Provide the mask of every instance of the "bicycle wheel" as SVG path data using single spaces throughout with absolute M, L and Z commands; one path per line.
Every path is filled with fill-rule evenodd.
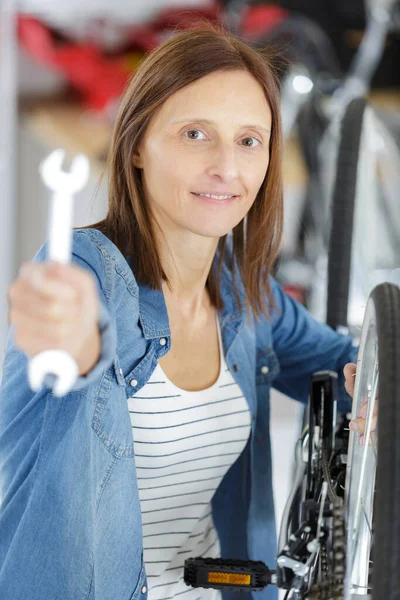
M 340 133 L 340 140 L 336 166 L 336 173 L 331 206 L 331 225 L 328 255 L 327 310 L 326 323 L 334 329 L 347 328 L 348 324 L 348 309 L 351 267 L 351 261 L 355 202 L 357 191 L 357 183 L 360 177 L 360 164 L 359 160 L 364 118 L 366 104 L 364 99 L 358 97 L 348 105 L 341 124 Z
M 366 420 L 365 440 L 370 440 L 370 444 L 358 444 L 359 434 L 350 432 L 345 490 L 347 543 L 346 556 L 345 600 L 353 600 L 360 598 L 376 600 L 397 600 L 400 596 L 400 513 L 398 506 L 400 487 L 400 286 L 388 283 L 376 286 L 369 296 L 362 329 L 352 410 L 352 418 L 356 418 L 364 401 L 368 401 Z M 379 397 L 379 415 L 377 429 L 372 434 L 371 429 L 373 413 Z

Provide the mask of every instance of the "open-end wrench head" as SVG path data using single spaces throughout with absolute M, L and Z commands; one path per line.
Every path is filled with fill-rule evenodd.
M 60 350 L 49 350 L 38 354 L 30 360 L 28 368 L 28 377 L 30 386 L 33 391 L 39 391 L 43 384 L 47 375 L 54 375 L 57 379 L 54 385 L 53 394 L 58 397 L 65 395 L 70 391 L 79 375 L 78 365 L 67 352 Z
M 42 178 L 46 186 L 54 192 L 63 192 L 73 194 L 82 189 L 86 184 L 88 180 L 90 171 L 90 166 L 88 158 L 82 154 L 78 154 L 73 158 L 70 171 L 66 172 L 62 170 L 62 166 L 65 156 L 65 151 L 62 149 L 57 149 L 50 154 L 40 165 L 39 170 Z

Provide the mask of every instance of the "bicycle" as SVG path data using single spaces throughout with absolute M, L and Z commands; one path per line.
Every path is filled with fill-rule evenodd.
M 263 34 L 247 35 L 242 26 L 247 1 L 232 2 L 234 16 L 227 22 L 257 48 L 269 45 L 281 47 L 283 38 L 292 63 L 282 80 L 282 109 L 283 127 L 286 137 L 297 127 L 301 149 L 309 174 L 309 184 L 299 231 L 291 234 L 298 237 L 297 248 L 286 255 L 282 251 L 277 275 L 282 284 L 299 283 L 308 289 L 306 305 L 316 318 L 358 339 L 367 298 L 374 286 L 388 279 L 388 275 L 396 266 L 397 239 L 400 235 L 400 213 L 397 209 L 397 190 L 400 184 L 400 153 L 396 139 L 400 131 L 400 120 L 374 108 L 365 101 L 372 78 L 380 59 L 388 33 L 393 29 L 397 31 L 399 3 L 394 0 L 372 0 L 367 3 L 367 25 L 364 37 L 346 77 L 342 74 L 329 39 L 315 23 L 300 15 L 291 15 Z M 339 285 L 342 302 L 341 314 L 336 318 L 335 296 Z M 370 237 L 370 245 L 366 244 L 366 230 Z M 340 234 L 343 225 L 347 235 Z M 384 231 L 384 241 L 378 237 Z M 334 296 L 328 289 L 335 290 Z
M 272 584 L 286 591 L 286 600 L 359 600 L 396 600 L 400 586 L 400 571 L 397 566 L 400 555 L 400 516 L 397 509 L 397 500 L 400 487 L 400 440 L 396 439 L 400 424 L 400 286 L 386 282 L 375 287 L 369 296 L 363 322 L 351 415 L 336 416 L 337 374 L 333 372 L 320 372 L 313 375 L 310 392 L 307 425 L 296 445 L 296 475 L 281 524 L 276 569 L 269 569 L 263 562 L 199 558 L 186 559 L 184 577 L 187 586 L 256 591 Z M 359 434 L 348 429 L 349 418 L 356 418 L 364 401 L 368 403 L 364 444 L 357 443 Z M 377 429 L 373 432 L 372 421 L 379 397 L 379 415 Z
M 379 113 L 366 101 L 364 96 L 381 52 L 388 28 L 388 21 L 379 24 L 375 11 L 371 17 L 365 38 L 350 74 L 328 100 L 325 114 L 321 110 L 322 97 L 317 93 L 302 109 L 299 119 L 300 136 L 307 154 L 311 175 L 311 184 L 303 221 L 304 258 L 311 266 L 312 285 L 308 300 L 308 308 L 318 320 L 327 322 L 334 329 L 358 339 L 367 298 L 374 286 L 388 279 L 390 273 L 397 265 L 397 240 L 400 234 L 400 216 L 397 206 L 396 191 L 400 182 L 400 152 L 392 132 L 388 129 L 384 113 Z M 319 120 L 320 142 L 310 141 L 310 132 Z M 374 59 L 368 65 L 368 56 L 374 39 L 377 45 Z

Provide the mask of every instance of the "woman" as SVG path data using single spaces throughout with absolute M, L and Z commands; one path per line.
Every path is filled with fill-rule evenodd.
M 217 28 L 205 27 L 177 34 L 144 59 L 125 94 L 115 128 L 110 155 L 109 211 L 105 220 L 74 232 L 72 265 L 45 265 L 47 246 L 43 246 L 9 289 L 10 327 L 0 399 L 2 409 L 0 435 L 2 506 L 0 516 L 0 594 L 2 598 L 113 600 L 188 598 L 220 599 L 219 591 L 187 588 L 182 580 L 184 558 L 200 555 L 263 560 L 273 569 L 276 553 L 269 428 L 269 394 L 271 386 L 306 404 L 311 374 L 324 368 L 338 371 L 342 409 L 350 403 L 344 388 L 344 365 L 349 394 L 357 353 L 350 339 L 315 321 L 305 309 L 286 295 L 271 275 L 282 234 L 282 149 L 278 89 L 270 59 Z M 63 348 L 77 360 L 80 376 L 70 394 L 58 399 L 47 386 L 34 395 L 27 384 L 26 357 L 50 348 Z M 268 588 L 256 598 L 276 599 L 276 590 Z M 239 597 L 225 590 L 223 600 Z

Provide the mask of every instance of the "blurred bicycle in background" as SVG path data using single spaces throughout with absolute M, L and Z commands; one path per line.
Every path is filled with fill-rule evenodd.
M 371 81 L 382 56 L 388 34 L 400 31 L 400 3 L 396 0 L 368 0 L 365 5 L 366 25 L 364 36 L 347 74 L 342 73 L 332 43 L 320 27 L 305 16 L 287 13 L 277 7 L 253 6 L 244 0 L 227 2 L 226 25 L 257 47 L 270 46 L 284 50 L 289 64 L 281 82 L 283 132 L 286 140 L 296 130 L 309 178 L 304 204 L 296 235 L 296 243 L 289 254 L 281 254 L 278 276 L 282 283 L 298 283 L 306 289 L 306 305 L 316 318 L 345 333 L 349 332 L 357 341 L 369 293 L 378 283 L 391 280 L 391 272 L 399 266 L 400 212 L 398 193 L 400 186 L 400 115 L 376 108 L 366 99 L 370 91 Z M 254 11 L 264 14 L 264 26 L 256 22 Z

